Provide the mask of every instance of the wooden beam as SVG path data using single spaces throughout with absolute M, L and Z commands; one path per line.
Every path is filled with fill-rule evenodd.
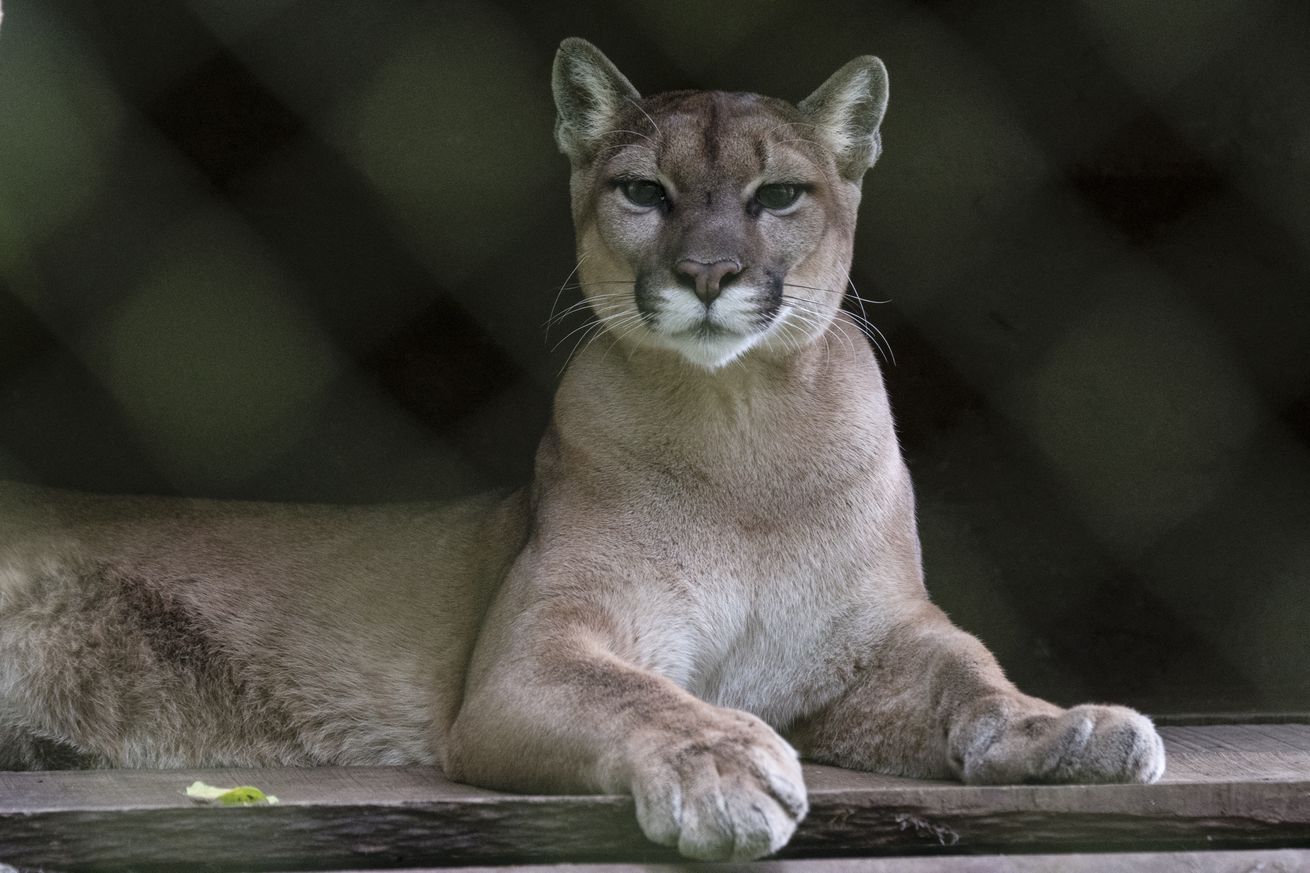
M 1150 853 L 1047 854 L 1031 855 L 937 856 L 927 858 L 845 859 L 762 861 L 746 866 L 750 873 L 1057 873 L 1222 873 L 1302 873 L 1310 869 L 1310 850 L 1268 850 Z M 628 873 L 726 873 L 741 870 L 743 865 L 691 864 L 613 865 L 568 864 L 525 867 L 460 867 L 460 873 Z M 439 873 L 442 868 L 401 869 L 392 873 Z M 342 873 L 364 873 L 360 871 L 338 871 Z
M 67 871 L 279 871 L 582 861 L 671 862 L 670 851 L 646 843 L 635 824 L 630 799 L 611 796 L 529 796 L 498 793 L 450 783 L 430 769 L 321 768 L 276 770 L 78 771 L 0 774 L 0 864 Z M 834 856 L 979 852 L 1179 850 L 1212 848 L 1310 846 L 1310 725 L 1232 725 L 1164 728 L 1170 768 L 1159 785 L 965 787 L 954 783 L 908 780 L 815 766 L 805 768 L 813 808 L 782 857 L 815 858 Z M 253 784 L 282 799 L 278 807 L 216 808 L 195 804 L 181 793 L 196 778 L 215 785 Z

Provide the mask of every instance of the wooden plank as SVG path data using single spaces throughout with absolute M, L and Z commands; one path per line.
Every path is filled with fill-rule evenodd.
M 523 797 L 450 782 L 435 770 L 423 768 L 308 768 L 300 769 L 149 770 L 129 771 L 110 770 L 0 773 L 0 815 L 19 812 L 192 808 L 182 791 L 196 778 L 215 784 L 256 784 L 279 796 L 284 803 L 304 805 L 396 805 L 414 802 L 480 800 Z M 1170 762 L 1161 784 L 1284 781 L 1310 780 L 1310 725 L 1237 725 L 1161 728 Z M 886 776 L 807 764 L 806 778 L 811 794 L 851 790 L 900 789 L 921 791 L 936 787 L 960 790 L 958 783 Z
M 447 782 L 431 769 L 326 768 L 267 770 L 0 773 L 0 863 L 71 871 L 291 870 L 580 861 L 672 862 L 675 856 L 644 841 L 636 827 L 629 798 L 609 796 L 526 796 L 492 792 Z M 901 779 L 815 766 L 806 767 L 812 811 L 783 855 L 794 858 L 907 853 L 1168 849 L 1310 846 L 1310 725 L 1177 727 L 1164 729 L 1171 769 L 1159 785 L 965 787 L 954 783 Z M 282 799 L 279 807 L 222 809 L 196 805 L 181 793 L 196 778 L 217 785 L 254 784 Z
M 763 861 L 748 865 L 749 873 L 1144 873 L 1303 873 L 1310 870 L 1310 850 L 1273 850 L 1160 853 L 1124 853 L 958 856 L 919 858 Z M 525 869 L 533 873 L 730 873 L 742 870 L 742 865 L 692 863 L 688 864 L 613 865 L 571 864 L 535 866 L 530 868 L 498 866 L 460 867 L 460 873 L 524 873 Z M 443 868 L 410 868 L 392 873 L 436 873 Z M 364 873 L 360 871 L 338 871 L 342 873 Z
M 1161 728 L 1167 744 L 1168 767 L 1164 778 L 1166 782 L 1234 781 L 1286 781 L 1306 778 L 1310 770 L 1310 726 L 1298 724 L 1266 725 L 1226 725 Z
M 522 797 L 447 781 L 437 770 L 429 768 L 324 768 L 181 770 L 109 770 L 22 772 L 0 772 L 0 814 L 75 811 L 112 811 L 158 809 L 196 809 L 198 804 L 185 796 L 185 788 L 197 779 L 214 786 L 255 785 L 278 797 L 282 805 L 301 806 L 328 805 L 402 805 L 418 802 L 473 802 Z
M 1183 712 L 1151 715 L 1156 726 L 1190 726 L 1213 725 L 1267 724 L 1295 724 L 1310 725 L 1310 712 L 1301 711 L 1283 712 L 1264 711 L 1260 712 Z

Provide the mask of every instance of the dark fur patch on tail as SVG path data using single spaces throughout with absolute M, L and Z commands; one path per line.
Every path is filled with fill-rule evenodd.
M 155 669 L 167 671 L 190 687 L 211 705 L 261 715 L 271 733 L 288 721 L 283 701 L 259 680 L 258 671 L 245 661 L 241 654 L 258 650 L 257 644 L 250 641 L 223 639 L 223 632 L 190 603 L 188 588 L 206 584 L 204 580 L 188 577 L 157 581 L 106 569 L 107 578 L 95 580 L 106 590 L 126 636 L 143 645 Z
M 152 585 L 137 577 L 113 573 L 110 580 L 97 580 L 112 592 L 129 629 L 134 629 L 149 648 L 157 663 L 179 674 L 193 676 L 198 679 L 216 680 L 230 673 L 227 653 L 214 639 L 212 628 L 187 607 L 180 594 L 183 587 L 202 583 L 190 578 L 171 580 L 166 586 Z
M 0 762 L 22 767 L 150 766 L 308 763 L 287 698 L 271 685 L 253 656 L 267 651 L 244 640 L 229 639 L 226 626 L 204 612 L 204 578 L 150 578 L 114 564 L 76 561 L 39 567 L 14 595 L 3 619 L 14 636 L 0 639 L 0 657 L 9 657 L 19 683 L 11 700 L 0 700 L 0 742 L 10 739 L 11 750 L 0 749 Z
M 155 580 L 108 569 L 101 571 L 109 576 L 101 580 L 126 635 L 142 645 L 155 669 L 175 676 L 187 695 L 194 695 L 190 717 L 207 720 L 206 726 L 228 736 L 265 747 L 271 742 L 283 749 L 299 749 L 299 733 L 285 697 L 264 681 L 262 671 L 247 659 L 262 648 L 257 641 L 225 638 L 225 630 L 192 604 L 191 589 L 206 584 L 205 580 L 189 577 Z

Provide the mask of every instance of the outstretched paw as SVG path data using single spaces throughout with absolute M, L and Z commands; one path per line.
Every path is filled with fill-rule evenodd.
M 971 721 L 964 735 L 954 738 L 953 746 L 960 750 L 961 778 L 975 784 L 1021 783 L 1070 783 L 1155 782 L 1165 770 L 1164 745 L 1149 718 L 1122 706 L 1082 705 L 1067 710 L 1032 713 L 1012 712 L 1012 707 L 1000 705 Z
M 797 752 L 764 723 L 745 713 L 725 712 L 722 718 L 675 736 L 651 737 L 634 768 L 632 784 L 638 820 L 645 834 L 655 842 L 678 847 L 683 855 L 700 860 L 752 860 L 776 851 L 787 842 L 808 808 Z

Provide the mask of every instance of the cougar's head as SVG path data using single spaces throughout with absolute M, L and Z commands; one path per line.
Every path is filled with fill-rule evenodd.
M 593 311 L 618 342 L 668 350 L 712 371 L 755 349 L 782 356 L 809 344 L 825 331 L 839 309 L 846 284 L 862 177 L 882 149 L 878 131 L 888 100 L 887 74 L 879 59 L 867 56 L 851 61 L 799 105 L 753 94 L 685 90 L 643 98 L 605 56 L 583 39 L 563 41 L 554 65 L 553 86 L 558 112 L 555 139 L 572 164 L 571 188 L 579 258 L 578 277 Z

